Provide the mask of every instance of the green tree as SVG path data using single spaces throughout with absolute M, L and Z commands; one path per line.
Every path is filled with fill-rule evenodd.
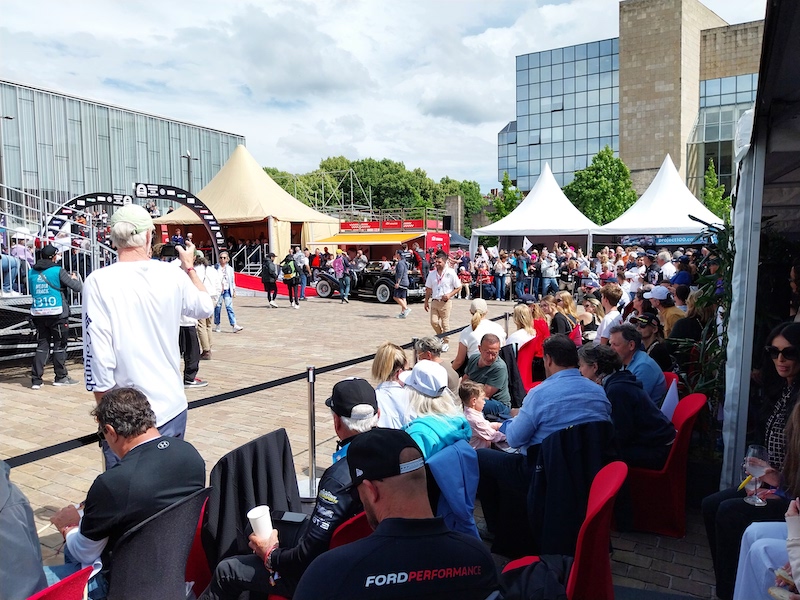
M 614 156 L 611 147 L 607 146 L 592 158 L 592 163 L 586 168 L 576 172 L 574 180 L 563 188 L 564 193 L 583 214 L 598 225 L 603 225 L 615 219 L 636 202 L 637 196 L 633 188 L 629 170 L 622 160 Z
M 494 198 L 491 211 L 487 214 L 492 222 L 498 221 L 512 212 L 522 199 L 522 194 L 512 183 L 507 171 L 504 174 L 502 182 L 502 191 L 500 195 Z
M 725 197 L 725 186 L 719 183 L 713 159 L 709 159 L 709 163 L 704 176 L 704 187 L 702 193 L 702 199 L 707 208 L 717 216 L 723 219 L 729 216 L 731 207 L 730 196 Z

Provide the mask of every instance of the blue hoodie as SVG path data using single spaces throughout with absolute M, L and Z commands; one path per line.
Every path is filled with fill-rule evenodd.
M 424 415 L 417 418 L 406 426 L 405 430 L 419 446 L 426 460 L 437 452 L 461 439 L 468 442 L 471 437 L 471 428 L 464 415 Z

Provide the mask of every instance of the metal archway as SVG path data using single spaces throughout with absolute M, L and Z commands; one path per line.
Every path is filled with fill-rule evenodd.
M 45 230 L 58 231 L 68 221 L 75 210 L 83 211 L 94 206 L 115 206 L 120 207 L 133 203 L 134 198 L 145 201 L 152 200 L 165 200 L 175 202 L 187 207 L 195 213 L 202 221 L 213 247 L 213 256 L 216 261 L 224 241 L 220 225 L 210 209 L 197 197 L 185 190 L 174 186 L 144 183 L 134 183 L 134 195 L 104 193 L 102 192 L 87 194 L 73 198 L 57 208 L 47 221 Z

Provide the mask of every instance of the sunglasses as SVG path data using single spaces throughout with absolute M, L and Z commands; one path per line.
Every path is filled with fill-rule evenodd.
M 649 322 L 638 322 L 637 325 L 638 328 L 643 329 L 651 325 L 651 323 Z
M 771 359 L 776 360 L 781 354 L 786 361 L 798 361 L 800 358 L 800 353 L 796 347 L 790 346 L 783 349 L 780 349 L 774 346 L 766 346 L 765 351 Z

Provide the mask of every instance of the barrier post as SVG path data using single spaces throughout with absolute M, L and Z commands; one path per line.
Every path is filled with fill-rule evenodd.
M 504 320 L 506 337 L 508 337 L 509 333 L 509 327 L 510 313 L 505 311 Z
M 308 398 L 309 439 L 309 498 L 315 498 L 317 494 L 316 487 L 316 454 L 315 431 L 315 366 L 307 366 Z
M 415 365 L 418 361 L 418 355 L 416 347 L 416 344 L 419 339 L 418 337 L 412 337 L 412 348 L 413 362 L 412 366 Z

